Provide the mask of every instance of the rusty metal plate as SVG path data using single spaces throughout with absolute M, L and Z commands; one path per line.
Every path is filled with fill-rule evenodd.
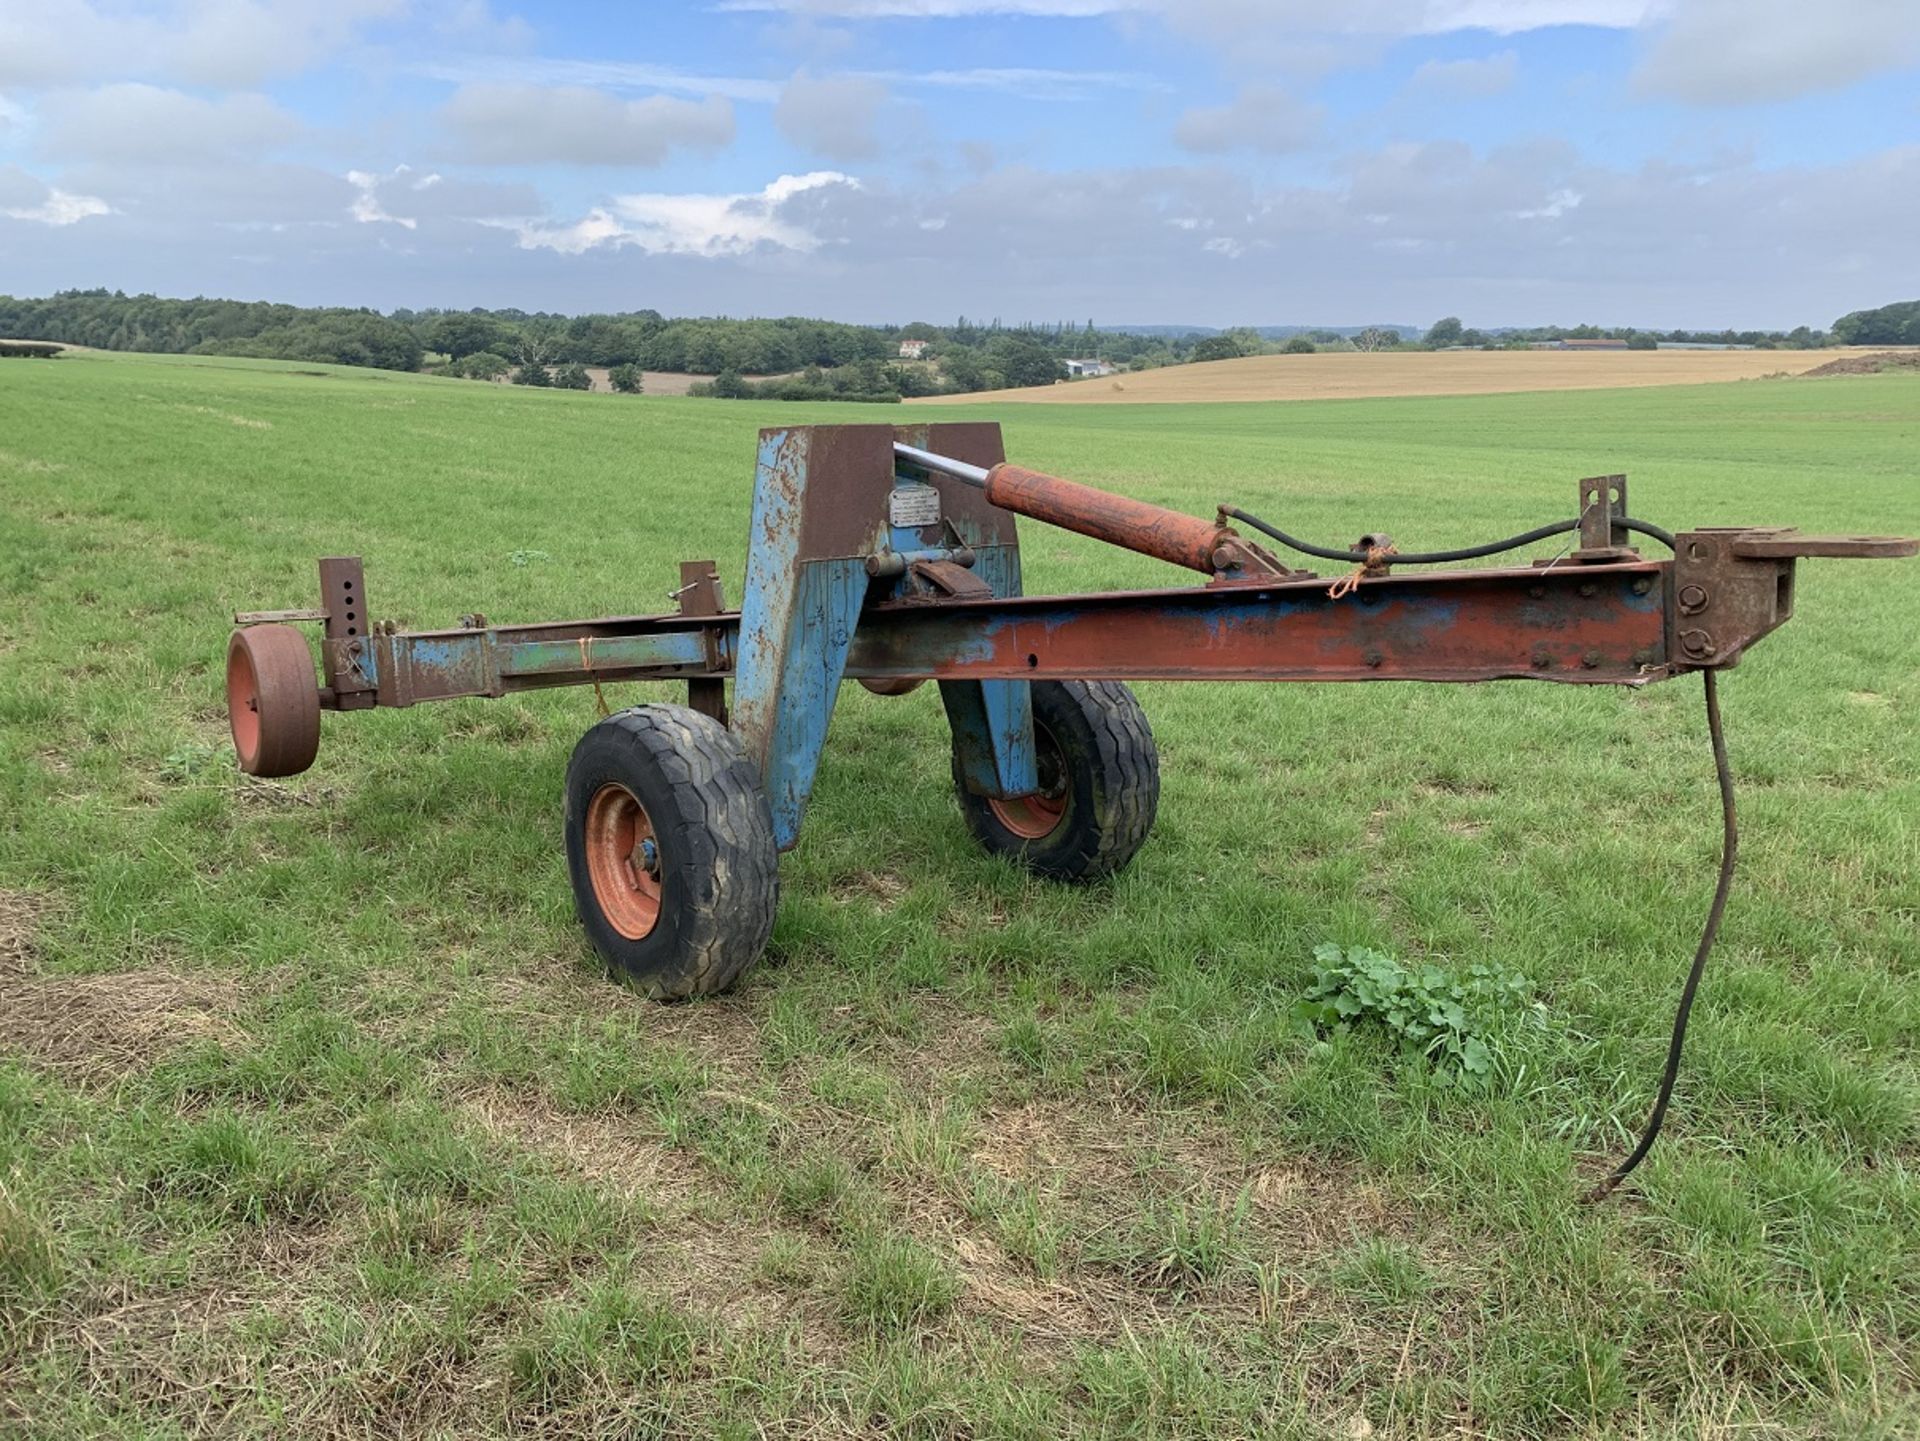
M 1773 533 L 1754 533 L 1733 540 L 1730 547 L 1734 556 L 1752 559 L 1822 558 L 1904 558 L 1920 554 L 1920 539 L 1908 537 L 1870 536 L 1806 535 L 1788 531 Z

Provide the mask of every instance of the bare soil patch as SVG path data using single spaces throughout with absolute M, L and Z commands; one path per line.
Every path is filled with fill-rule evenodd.
M 1801 378 L 1818 378 L 1831 376 L 1877 374 L 1893 371 L 1920 371 L 1920 350 L 1848 354 L 1801 373 Z
M 1185 365 L 1050 386 L 931 398 L 924 404 L 1022 402 L 1085 404 L 1236 402 L 1598 389 L 1707 383 L 1806 373 L 1836 354 L 1832 351 L 1654 351 L 1580 352 L 1576 351 L 1350 352 L 1265 356 Z

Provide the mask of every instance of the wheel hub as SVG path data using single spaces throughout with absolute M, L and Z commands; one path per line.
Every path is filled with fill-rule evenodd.
M 584 825 L 587 868 L 595 899 L 607 921 L 624 939 L 640 940 L 650 933 L 658 922 L 662 900 L 661 860 L 658 845 L 646 810 L 630 790 L 615 782 L 600 786 L 589 803 Z

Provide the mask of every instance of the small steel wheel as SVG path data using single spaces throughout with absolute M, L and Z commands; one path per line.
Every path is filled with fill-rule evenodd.
M 320 732 L 319 690 L 313 660 L 304 635 L 288 625 L 262 625 L 235 630 L 230 640 L 225 673 L 231 733 L 241 771 L 257 776 L 282 777 L 301 773 L 311 766 L 317 754 Z
M 777 857 L 770 812 L 758 775 L 734 736 L 716 720 L 683 706 L 653 705 L 626 710 L 597 723 L 576 745 L 565 787 L 566 846 L 577 911 L 592 944 L 614 973 L 656 999 L 680 998 L 724 990 L 760 956 L 771 933 L 777 899 Z
M 1031 685 L 1039 789 L 1027 795 L 1004 799 L 976 796 L 967 789 L 957 753 L 954 765 L 954 784 L 967 827 L 988 853 L 1003 855 L 1050 879 L 1087 883 L 1114 874 L 1129 864 L 1146 840 L 1156 815 L 1159 785 L 1157 753 L 1146 718 L 1130 688 L 1115 682 L 1041 681 Z

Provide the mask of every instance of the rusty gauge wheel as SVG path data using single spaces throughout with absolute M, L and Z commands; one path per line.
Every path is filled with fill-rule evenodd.
M 771 933 L 778 893 L 777 858 L 771 814 L 757 771 L 734 736 L 714 718 L 680 705 L 647 705 L 616 713 L 591 728 L 574 749 L 565 784 L 565 841 L 577 912 L 594 947 L 613 972 L 653 998 L 680 998 L 723 990 L 760 956 Z
M 304 635 L 288 625 L 260 625 L 237 630 L 231 637 L 227 656 L 226 685 L 231 733 L 241 771 L 261 777 L 286 777 L 309 769 L 317 754 L 320 731 L 319 691 L 313 661 Z
M 1143 846 L 1156 815 L 1159 784 L 1157 753 L 1147 720 L 1131 690 L 1118 682 L 1036 681 L 1031 684 L 1038 790 L 1027 795 L 1000 799 L 970 793 L 957 749 L 953 765 L 956 794 L 969 830 L 988 853 L 1001 855 L 1048 879 L 1088 883 L 1122 871 Z

